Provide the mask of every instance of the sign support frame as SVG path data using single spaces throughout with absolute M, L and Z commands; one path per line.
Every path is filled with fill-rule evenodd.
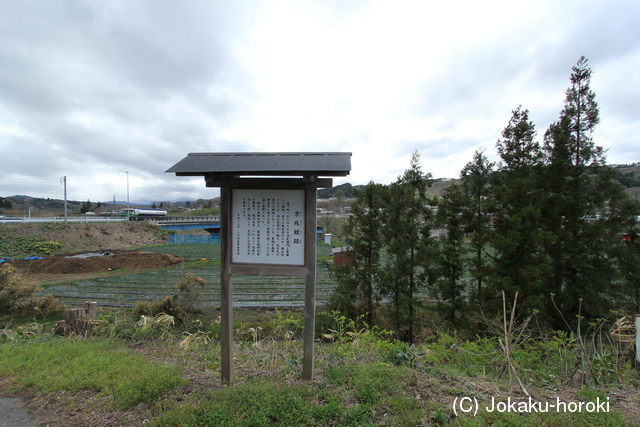
M 316 251 L 317 209 L 317 188 L 332 188 L 332 178 L 319 178 L 314 175 L 307 175 L 302 178 L 241 178 L 236 176 L 222 177 L 205 177 L 207 187 L 220 187 L 221 229 L 221 265 L 220 269 L 221 279 L 221 332 L 220 336 L 221 354 L 221 381 L 228 386 L 233 382 L 233 285 L 232 274 L 277 275 L 296 276 L 305 277 L 305 298 L 303 348 L 303 363 L 302 378 L 309 381 L 313 379 L 316 300 L 315 294 L 316 286 Z M 234 189 L 279 189 L 304 190 L 305 208 L 305 217 L 304 266 L 293 266 L 274 264 L 232 263 L 232 194 Z

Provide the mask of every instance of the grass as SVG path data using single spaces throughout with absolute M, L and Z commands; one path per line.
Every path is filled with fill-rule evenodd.
M 412 398 L 398 393 L 410 380 L 410 374 L 395 368 L 376 365 L 358 367 L 358 377 L 344 371 L 351 371 L 353 367 L 334 368 L 324 381 L 312 385 L 290 381 L 289 385 L 283 387 L 280 377 L 265 378 L 210 392 L 203 401 L 195 405 L 183 405 L 167 412 L 153 421 L 152 425 L 159 426 L 171 425 L 176 426 L 268 426 L 277 425 L 300 426 L 376 426 L 380 417 L 375 414 L 384 409 L 386 417 L 394 425 L 407 425 L 406 409 L 412 407 Z M 389 394 L 387 388 L 392 388 L 395 393 Z
M 13 377 L 19 386 L 36 390 L 46 394 L 67 391 L 75 392 L 85 390 L 96 392 L 100 396 L 107 396 L 115 407 L 126 408 L 142 403 L 154 402 L 163 394 L 185 383 L 180 367 L 165 365 L 131 353 L 124 342 L 105 339 L 70 340 L 66 339 L 50 339 L 42 342 L 8 343 L 0 346 L 0 375 Z
M 127 309 L 104 309 L 96 321 L 93 338 L 84 340 L 53 337 L 50 322 L 30 320 L 8 322 L 0 330 L 0 380 L 33 393 L 63 397 L 64 406 L 87 400 L 97 402 L 79 410 L 79 417 L 104 403 L 112 419 L 132 419 L 154 426 L 446 426 L 632 426 L 640 415 L 639 376 L 623 358 L 628 348 L 616 346 L 604 327 L 595 328 L 600 348 L 593 355 L 590 373 L 598 379 L 596 387 L 570 386 L 585 351 L 571 334 L 539 332 L 512 349 L 507 363 L 498 332 L 468 341 L 441 327 L 413 346 L 392 340 L 390 333 L 347 320 L 338 313 L 318 313 L 314 381 L 301 381 L 303 320 L 300 310 L 234 309 L 234 386 L 222 387 L 219 377 L 220 356 L 218 311 L 208 304 L 179 323 L 166 322 L 166 315 L 142 318 Z M 213 286 L 219 266 L 215 261 L 196 261 L 185 263 L 172 275 L 169 270 L 88 281 L 76 284 L 84 301 L 88 295 L 111 297 L 118 291 L 122 295 L 132 294 L 139 299 L 159 289 L 176 293 L 175 285 L 186 272 L 203 276 Z M 521 413 L 488 411 L 491 399 L 523 401 L 526 391 L 539 401 L 585 402 L 611 397 L 610 411 L 605 413 L 572 412 Z M 269 294 L 281 295 L 290 284 L 283 278 L 234 276 L 234 292 L 254 293 L 262 300 Z M 454 401 L 465 397 L 479 400 L 478 415 L 454 415 Z M 518 377 L 504 367 L 511 364 Z M 184 253 L 189 248 L 174 248 Z
M 363 329 L 334 313 L 319 313 L 329 327 L 317 334 L 314 381 L 301 381 L 303 319 L 299 311 L 238 309 L 234 314 L 234 385 L 222 387 L 219 377 L 220 350 L 217 341 L 219 330 L 216 312 L 197 313 L 182 324 L 158 323 L 149 328 L 129 310 L 102 309 L 95 332 L 101 335 L 88 339 L 56 338 L 49 331 L 49 325 L 32 321 L 15 326 L 8 325 L 0 332 L 0 378 L 10 378 L 13 384 L 32 393 L 66 396 L 67 405 L 92 395 L 108 407 L 112 418 L 134 413 L 154 426 L 412 426 L 429 425 L 476 426 L 631 426 L 638 414 L 637 373 L 622 363 L 616 366 L 619 376 L 606 377 L 598 388 L 566 387 L 571 375 L 564 373 L 564 365 L 573 361 L 576 355 L 571 336 L 556 336 L 546 340 L 531 341 L 511 355 L 530 394 L 540 401 L 591 401 L 611 397 L 610 411 L 605 413 L 515 413 L 488 411 L 491 399 L 522 401 L 526 399 L 514 378 L 500 374 L 503 361 L 497 336 L 474 341 L 461 340 L 454 335 L 441 334 L 412 346 L 389 339 L 389 333 L 375 329 Z M 479 400 L 481 406 L 477 416 L 455 415 L 453 411 L 454 400 L 465 396 Z

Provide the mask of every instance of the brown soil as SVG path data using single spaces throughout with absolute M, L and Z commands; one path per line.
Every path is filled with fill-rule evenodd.
M 82 251 L 97 251 L 104 248 L 120 249 L 166 243 L 166 239 L 161 228 L 144 222 L 138 223 L 95 223 L 79 224 L 75 223 L 66 225 L 62 224 L 37 223 L 33 224 L 14 224 L 8 223 L 0 224 L 0 233 L 9 238 L 13 236 L 25 238 L 32 237 L 42 241 L 54 241 L 63 244 L 58 253 L 72 253 Z
M 88 252 L 51 256 L 34 260 L 9 260 L 8 264 L 13 266 L 21 273 L 30 279 L 39 284 L 76 279 L 89 275 L 95 277 L 97 273 L 112 274 L 120 269 L 125 271 L 155 269 L 184 262 L 185 258 L 174 255 L 125 250 L 103 250 L 105 251 Z M 84 258 L 75 256 L 89 256 Z
M 7 237 L 32 237 L 42 241 L 54 241 L 63 244 L 57 253 L 61 255 L 47 256 L 42 260 L 10 260 L 10 264 L 35 283 L 43 284 L 71 280 L 81 280 L 89 276 L 94 277 L 117 274 L 121 271 L 155 269 L 182 262 L 184 258 L 171 255 L 125 250 L 127 248 L 166 243 L 163 232 L 159 227 L 144 223 L 124 223 L 50 224 L 0 224 L 0 233 Z M 103 257 L 96 257 L 83 259 L 66 257 L 86 253 L 99 253 L 105 251 L 114 255 Z

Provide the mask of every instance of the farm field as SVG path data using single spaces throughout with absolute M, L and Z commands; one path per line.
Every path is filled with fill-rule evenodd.
M 100 305 L 130 307 L 141 301 L 157 301 L 177 292 L 175 286 L 185 275 L 190 274 L 200 277 L 206 281 L 208 287 L 200 299 L 202 305 L 208 307 L 219 307 L 220 288 L 219 245 L 156 245 L 137 249 L 141 251 L 176 255 L 192 260 L 183 263 L 155 270 L 77 280 L 47 285 L 43 293 L 50 294 L 64 304 L 82 304 L 88 300 L 96 301 Z M 243 307 L 291 307 L 304 305 L 304 278 L 297 277 L 233 275 L 233 290 L 234 306 Z M 322 306 L 328 299 L 336 283 L 330 278 L 325 262 L 332 248 L 321 243 L 318 248 L 316 295 L 317 303 Z

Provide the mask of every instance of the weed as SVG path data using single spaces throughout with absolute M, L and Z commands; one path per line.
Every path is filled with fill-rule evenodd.
M 376 425 L 374 413 L 369 405 L 347 406 L 342 402 L 338 393 L 314 388 L 299 384 L 293 384 L 283 388 L 277 380 L 263 379 L 237 385 L 232 388 L 225 388 L 211 392 L 198 407 L 191 406 L 172 409 L 151 422 L 152 427 L 165 425 L 180 426 L 269 426 L 275 425 L 290 426 L 372 426 Z
M 443 410 L 439 409 L 436 410 L 431 413 L 431 418 L 435 425 L 443 426 L 447 424 L 449 420 L 447 415 Z
M 187 314 L 192 314 L 199 302 L 200 297 L 204 291 L 206 286 L 205 280 L 191 273 L 187 273 L 181 281 L 176 286 L 180 292 L 179 296 L 179 300 L 182 305 Z
M 44 316 L 62 311 L 63 308 L 51 295 L 43 296 L 38 295 L 40 288 L 37 284 L 31 282 L 19 274 L 13 266 L 4 266 L 0 268 L 0 312 L 14 316 L 30 316 L 36 314 L 40 314 Z
M 153 317 L 142 315 L 140 319 L 137 324 L 142 332 L 150 330 L 154 332 L 159 330 L 161 338 L 166 338 L 169 333 L 174 327 L 176 322 L 175 317 L 165 313 L 159 313 Z
M 420 360 L 425 356 L 425 352 L 418 350 L 413 343 L 410 347 L 408 343 L 402 342 L 397 342 L 391 345 L 385 356 L 384 360 L 397 366 L 406 365 L 412 368 L 416 368 Z
M 15 235 L 7 236 L 0 235 L 0 254 L 7 256 L 16 258 L 28 256 L 45 256 L 54 254 L 63 247 L 63 244 L 55 241 L 42 241 L 32 237 L 24 237 Z
M 184 332 L 185 337 L 178 345 L 180 349 L 185 350 L 190 350 L 197 351 L 200 347 L 202 345 L 210 344 L 212 341 L 212 337 L 207 333 L 199 331 L 193 334 L 188 332 Z

